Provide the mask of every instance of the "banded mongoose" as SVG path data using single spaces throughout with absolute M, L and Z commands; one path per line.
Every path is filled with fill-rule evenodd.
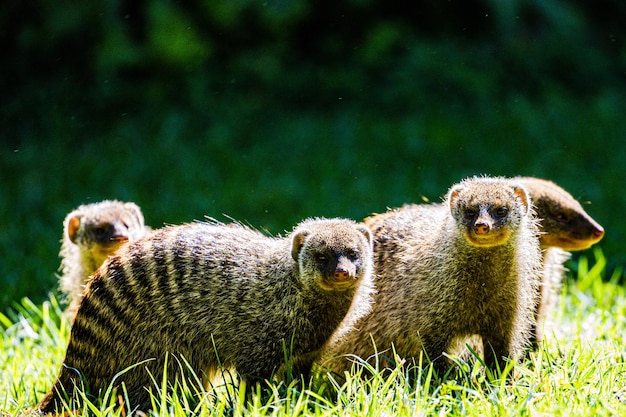
M 149 232 L 150 228 L 144 224 L 144 217 L 139 207 L 131 202 L 123 202 L 115 200 L 104 200 L 104 201 L 79 206 L 67 215 L 64 221 L 64 231 L 59 255 L 62 259 L 60 267 L 59 288 L 67 300 L 68 304 L 65 314 L 69 317 L 73 316 L 80 302 L 83 290 L 89 278 L 104 261 L 117 250 L 123 243 L 136 240 L 144 236 Z
M 565 272 L 564 263 L 571 255 L 566 251 L 577 251 L 586 249 L 601 240 L 604 234 L 604 229 L 590 216 L 573 196 L 561 187 L 551 181 L 532 177 L 516 177 L 512 179 L 521 183 L 530 193 L 540 224 L 540 245 L 543 252 L 543 264 L 541 280 L 539 301 L 535 312 L 536 322 L 533 326 L 531 341 L 534 348 L 540 346 L 543 336 L 543 326 L 547 317 L 551 312 L 557 302 L 562 280 Z
M 124 246 L 98 270 L 88 285 L 74 321 L 66 354 L 58 379 L 38 406 L 43 413 L 60 411 L 64 388 L 74 404 L 81 403 L 74 391 L 74 385 L 88 387 L 92 396 L 99 396 L 119 372 L 142 361 L 150 360 L 116 377 L 114 383 L 117 387 L 123 382 L 128 393 L 129 408 L 150 409 L 149 388 L 153 385 L 150 373 L 159 384 L 166 366 L 168 381 L 172 382 L 181 375 L 180 363 L 185 360 L 198 377 L 208 379 L 218 371 L 218 366 L 235 369 L 248 384 L 268 379 L 284 364 L 286 355 L 292 355 L 295 372 L 306 376 L 321 347 L 347 313 L 355 296 L 361 301 L 349 311 L 354 315 L 368 311 L 373 266 L 371 232 L 366 226 L 347 219 L 308 219 L 299 224 L 287 238 L 273 238 L 240 224 L 195 223 L 160 228 L 143 239 Z
M 513 177 L 512 181 L 523 185 L 530 194 L 535 210 L 535 214 L 539 221 L 540 235 L 539 239 L 542 252 L 542 269 L 540 287 L 540 296 L 534 315 L 536 320 L 533 324 L 530 339 L 531 344 L 535 349 L 539 346 L 543 337 L 543 325 L 546 317 L 553 309 L 557 301 L 562 279 L 565 273 L 564 264 L 570 257 L 569 251 L 584 250 L 601 240 L 604 234 L 604 229 L 590 216 L 573 196 L 561 187 L 548 180 L 532 177 Z M 408 204 L 381 214 L 377 214 L 366 219 L 366 223 L 379 223 L 389 216 L 397 216 L 397 210 L 410 210 L 415 204 Z
M 491 369 L 504 368 L 506 358 L 517 359 L 526 346 L 529 335 L 541 264 L 537 225 L 532 215 L 532 204 L 525 189 L 503 178 L 471 177 L 451 187 L 443 204 L 413 205 L 368 218 L 365 223 L 374 231 L 375 293 L 371 311 L 361 318 L 349 329 L 339 329 L 325 347 L 316 368 L 342 375 L 351 368 L 350 358 L 355 355 L 373 364 L 394 365 L 385 359 L 391 357 L 392 344 L 400 358 L 417 361 L 424 352 L 441 378 L 449 368 L 443 356 L 476 334 L 482 338 L 485 364 Z

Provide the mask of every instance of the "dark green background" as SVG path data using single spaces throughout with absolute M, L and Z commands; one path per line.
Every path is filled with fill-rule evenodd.
M 357 219 L 405 202 L 440 199 L 450 185 L 471 174 L 530 175 L 551 179 L 569 190 L 608 231 L 600 245 L 613 268 L 626 263 L 621 243 L 625 241 L 626 81 L 626 4 L 622 1 L 443 1 L 405 2 L 284 0 L 280 1 L 5 1 L 0 8 L 1 55 L 0 242 L 0 310 L 23 295 L 41 302 L 54 287 L 63 217 L 79 204 L 114 198 L 138 203 L 152 227 L 225 214 L 274 234 L 282 233 L 307 216 L 343 216 Z

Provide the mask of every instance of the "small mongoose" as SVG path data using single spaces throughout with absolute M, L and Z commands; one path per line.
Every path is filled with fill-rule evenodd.
M 118 387 L 123 383 L 128 394 L 129 408 L 144 410 L 150 408 L 149 388 L 162 381 L 164 368 L 171 383 L 189 367 L 205 383 L 221 368 L 234 368 L 248 384 L 272 378 L 274 373 L 285 366 L 285 357 L 291 357 L 295 372 L 307 376 L 320 348 L 347 314 L 354 298 L 361 301 L 349 310 L 354 317 L 369 310 L 373 264 L 371 231 L 364 225 L 347 219 L 308 219 L 297 225 L 289 236 L 281 238 L 270 237 L 238 223 L 228 224 L 199 222 L 158 229 L 145 238 L 124 246 L 97 271 L 88 285 L 72 326 L 68 348 L 57 381 L 38 406 L 43 413 L 60 411 L 64 392 L 77 404 L 81 402 L 74 390 L 75 386 L 88 388 L 90 395 L 97 397 L 112 383 Z
M 565 272 L 564 263 L 571 255 L 566 251 L 577 251 L 586 249 L 601 240 L 604 234 L 604 229 L 586 212 L 578 201 L 569 193 L 561 187 L 550 181 L 532 177 L 516 177 L 512 179 L 522 184 L 530 193 L 540 224 L 540 245 L 543 251 L 543 264 L 541 280 L 539 301 L 535 311 L 536 321 L 533 325 L 531 341 L 534 348 L 540 346 L 543 336 L 543 324 L 557 302 L 562 280 Z
M 97 203 L 81 205 L 69 213 L 64 220 L 64 231 L 59 255 L 62 259 L 60 267 L 59 288 L 67 300 L 68 304 L 65 314 L 69 317 L 73 316 L 80 302 L 83 290 L 89 278 L 123 243 L 136 240 L 146 235 L 150 228 L 144 224 L 144 217 L 139 207 L 131 202 L 122 202 L 115 200 L 105 200 Z
M 462 345 L 464 340 L 479 335 L 482 341 L 485 363 L 491 369 L 504 368 L 506 358 L 517 359 L 528 341 L 541 264 L 537 225 L 532 215 L 532 204 L 525 189 L 504 178 L 471 177 L 451 187 L 444 204 L 412 205 L 366 219 L 366 224 L 374 231 L 375 288 L 374 301 L 371 311 L 361 318 L 349 329 L 339 329 L 324 348 L 316 368 L 333 372 L 340 376 L 351 367 L 350 358 L 356 356 L 371 363 L 393 365 L 389 359 L 393 347 L 400 358 L 419 361 L 420 355 L 432 362 L 440 377 L 444 376 L 449 364 L 442 356 Z

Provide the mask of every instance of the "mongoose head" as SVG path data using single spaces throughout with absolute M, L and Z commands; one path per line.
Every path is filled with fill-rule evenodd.
M 569 193 L 553 182 L 537 178 L 527 177 L 514 178 L 523 185 L 531 195 L 535 208 L 537 216 L 540 220 L 539 226 L 542 233 L 540 237 L 540 243 L 543 248 L 552 247 L 558 247 L 568 251 L 584 250 L 601 240 L 604 234 L 604 229 L 590 216 L 586 212 L 578 201 Z
M 467 179 L 452 187 L 448 193 L 447 199 L 452 215 L 461 233 L 472 246 L 489 247 L 496 246 L 506 243 L 511 235 L 517 230 L 524 217 L 528 215 L 531 205 L 528 194 L 522 186 L 510 183 L 501 178 L 476 177 Z
M 90 252 L 95 264 L 100 265 L 125 242 L 136 240 L 144 236 L 149 228 L 144 225 L 144 217 L 137 204 L 106 200 L 95 204 L 82 205 L 68 215 L 65 220 L 65 232 L 70 241 L 82 249 Z
M 291 236 L 292 248 L 291 252 L 293 258 L 298 264 L 299 272 L 302 279 L 308 282 L 313 282 L 322 289 L 328 291 L 341 291 L 353 288 L 372 272 L 372 235 L 370 230 L 364 225 L 345 219 L 309 219 L 296 226 Z

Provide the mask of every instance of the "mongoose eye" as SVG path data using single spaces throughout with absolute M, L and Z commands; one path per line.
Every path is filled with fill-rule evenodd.
M 106 235 L 107 231 L 108 230 L 104 227 L 98 227 L 94 229 L 94 233 L 96 237 L 102 237 Z
M 346 256 L 351 259 L 355 259 L 359 257 L 359 253 L 357 250 L 353 249 L 350 249 L 346 251 Z
M 500 207 L 495 210 L 495 213 L 498 218 L 501 218 L 506 217 L 509 211 L 506 207 Z
M 566 213 L 562 211 L 558 211 L 555 216 L 557 220 L 558 221 L 563 223 L 568 221 L 568 217 Z
M 473 220 L 476 217 L 477 211 L 473 209 L 466 209 L 464 212 L 464 217 L 469 220 Z
M 328 259 L 326 255 L 321 253 L 316 253 L 318 254 L 315 254 L 314 258 L 317 263 L 325 263 L 327 260 Z

